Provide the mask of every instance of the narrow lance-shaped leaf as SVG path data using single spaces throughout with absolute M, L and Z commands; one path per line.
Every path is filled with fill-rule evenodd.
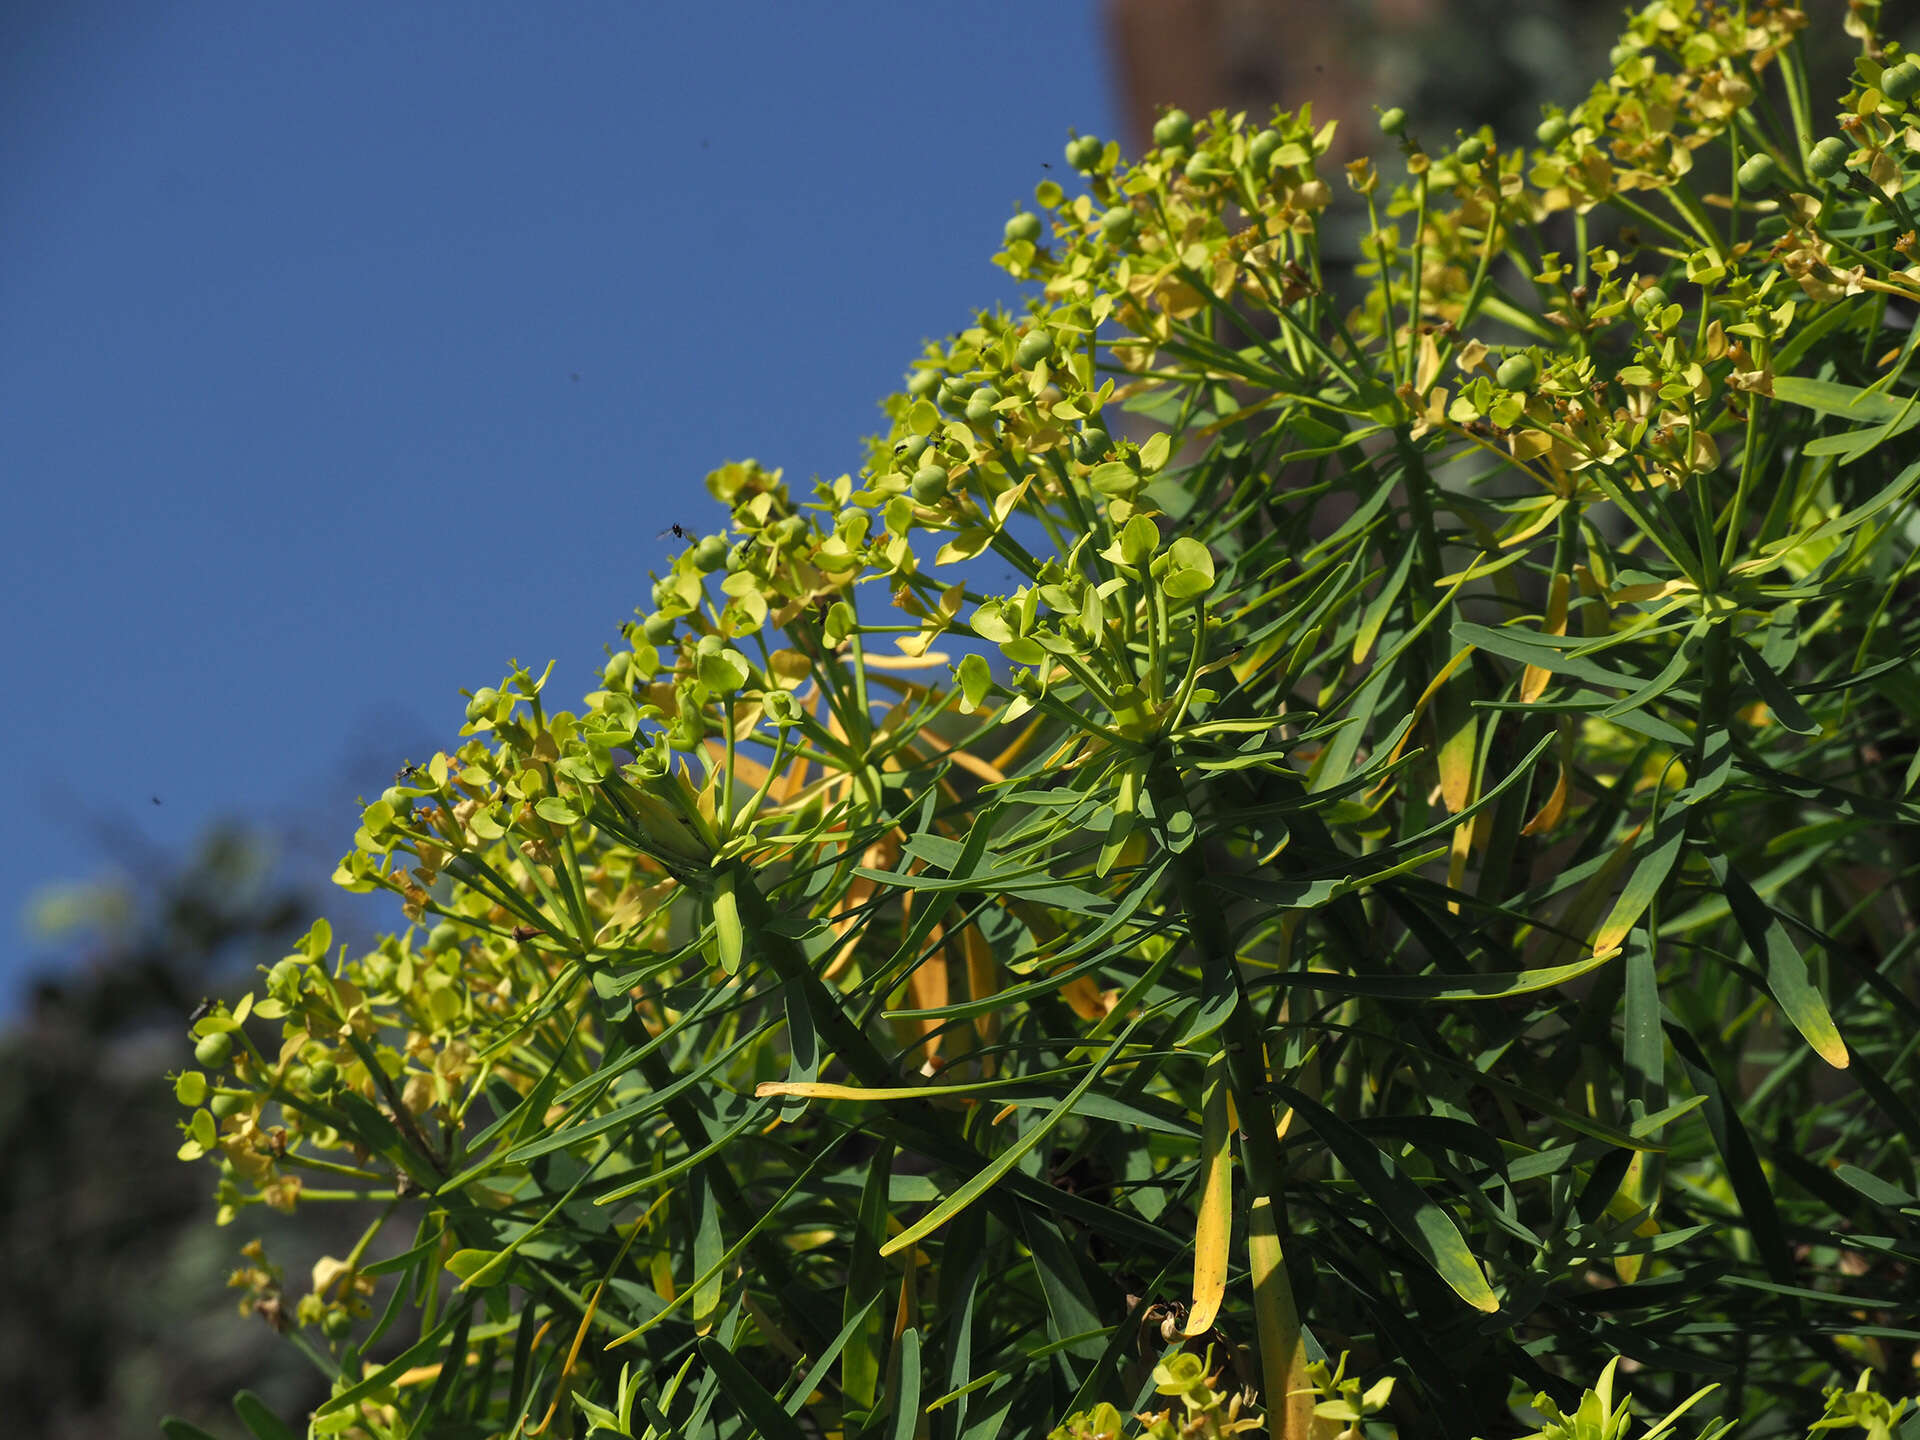
M 1121 1051 L 1144 1016 L 1130 1022 L 1099 1059 L 1090 1066 L 1085 1077 L 1060 1104 L 953 1193 L 936 1205 L 933 1210 L 892 1238 L 880 1249 L 881 1256 L 890 1256 L 924 1239 L 985 1193 L 1071 1114 L 1079 1101 Z
M 1672 803 L 1657 823 L 1647 847 L 1605 921 L 1594 934 L 1591 947 L 1595 955 L 1613 954 L 1654 902 L 1679 858 L 1686 836 L 1688 812 L 1686 807 Z
M 1200 1160 L 1201 1186 L 1195 1233 L 1193 1297 L 1185 1330 L 1188 1336 L 1202 1335 L 1212 1328 L 1225 1292 L 1232 1221 L 1232 1164 L 1226 1059 L 1224 1051 L 1218 1051 L 1208 1059 L 1202 1110 L 1202 1130 Z
M 1767 986 L 1790 1021 L 1819 1056 L 1834 1068 L 1847 1068 L 1850 1056 L 1818 988 L 1810 981 L 1806 963 L 1779 920 L 1742 875 L 1721 856 L 1710 856 L 1709 863 L 1748 945 L 1763 964 Z
M 1334 1114 L 1295 1088 L 1276 1081 L 1272 1089 L 1302 1116 L 1388 1220 L 1391 1226 L 1469 1306 L 1488 1314 L 1499 1310 L 1499 1301 L 1453 1219 L 1384 1152 Z

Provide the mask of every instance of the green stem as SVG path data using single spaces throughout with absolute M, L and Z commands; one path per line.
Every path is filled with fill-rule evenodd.
M 1232 1009 L 1221 1026 L 1229 1089 L 1240 1124 L 1239 1145 L 1250 1197 L 1249 1246 L 1255 1269 L 1257 1326 L 1270 1436 L 1306 1440 L 1312 1428 L 1312 1394 L 1302 1395 L 1306 1365 L 1303 1326 L 1283 1259 L 1286 1235 L 1284 1171 L 1278 1144 L 1278 1124 L 1269 1100 L 1266 1051 L 1256 1011 L 1245 990 L 1225 909 L 1206 887 L 1208 864 L 1199 841 L 1172 858 L 1171 872 L 1188 925 L 1189 937 L 1205 973 L 1233 991 Z M 1148 783 L 1162 815 L 1193 808 L 1177 772 L 1164 756 L 1150 770 Z

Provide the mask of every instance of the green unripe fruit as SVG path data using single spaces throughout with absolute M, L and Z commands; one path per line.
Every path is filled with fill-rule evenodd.
M 1185 177 L 1190 181 L 1198 183 L 1209 179 L 1217 173 L 1212 157 L 1206 151 L 1199 151 L 1192 155 L 1184 168 Z
M 720 535 L 708 535 L 700 540 L 693 549 L 691 557 L 693 564 L 704 573 L 719 569 L 724 565 L 728 547 L 725 538 Z
M 949 471 L 943 466 L 935 464 L 923 467 L 914 476 L 911 482 L 911 491 L 914 499 L 924 504 L 933 504 L 946 495 L 950 479 Z
M 353 1318 L 350 1312 L 344 1309 L 332 1309 L 327 1311 L 322 1321 L 322 1329 L 327 1338 L 336 1341 L 344 1339 L 351 1333 L 353 1326 Z
M 995 414 L 994 407 L 1002 398 L 998 390 L 988 385 L 983 385 L 969 397 L 965 410 L 965 415 L 968 421 L 975 424 L 983 424 L 992 420 Z
M 743 539 L 729 548 L 724 564 L 728 573 L 736 573 L 747 568 L 751 552 L 751 542 Z
M 1101 142 L 1094 136 L 1080 136 L 1069 141 L 1065 150 L 1065 157 L 1069 165 L 1078 170 L 1089 173 L 1098 162 L 1104 149 Z
M 1537 378 L 1537 365 L 1530 355 L 1520 353 L 1509 356 L 1501 363 L 1496 372 L 1496 383 L 1507 390 L 1522 390 L 1530 388 Z
M 808 527 L 805 518 L 799 515 L 790 515 L 777 522 L 773 528 L 773 534 L 776 542 L 782 545 L 791 545 L 799 542 L 806 533 Z
M 1920 91 L 1920 65 L 1911 60 L 1907 60 L 1882 72 L 1880 90 L 1889 101 L 1904 104 Z
M 956 378 L 945 381 L 939 388 L 937 395 L 937 403 L 940 408 L 951 412 L 963 410 L 968 397 L 975 387 L 972 383 Z
M 337 1065 L 332 1060 L 323 1058 L 312 1065 L 309 1069 L 308 1078 L 311 1089 L 316 1094 L 330 1093 L 338 1083 L 339 1075 Z
M 404 815 L 411 807 L 412 797 L 403 792 L 399 787 L 389 787 L 382 793 L 381 800 L 391 807 L 396 815 Z
M 1457 146 L 1454 157 L 1460 164 L 1472 166 L 1477 165 L 1487 156 L 1487 146 L 1479 136 L 1468 136 Z
M 378 989 L 390 989 L 398 979 L 399 963 L 390 956 L 383 954 L 377 954 L 365 963 L 364 972 L 369 983 Z
M 1030 212 L 1017 214 L 1007 221 L 1003 232 L 1005 241 L 1009 245 L 1023 241 L 1030 242 L 1037 241 L 1042 233 L 1042 222 L 1038 216 Z
M 914 436 L 902 443 L 896 452 L 897 462 L 903 467 L 913 466 L 926 450 L 930 442 L 930 436 Z
M 1846 140 L 1836 136 L 1829 136 L 1816 143 L 1807 156 L 1807 167 L 1811 175 L 1820 180 L 1830 180 L 1843 169 L 1852 148 Z
M 918 369 L 910 375 L 907 382 L 907 392 L 916 398 L 926 398 L 936 392 L 942 383 L 943 378 L 940 372 L 928 369 Z
M 218 1070 L 225 1067 L 232 1055 L 233 1045 L 231 1035 L 225 1031 L 206 1035 L 195 1044 L 194 1054 L 198 1063 L 210 1070 Z
M 1741 188 L 1757 192 L 1764 192 L 1774 189 L 1781 181 L 1781 173 L 1777 164 L 1769 154 L 1757 153 L 1747 158 L 1738 168 L 1737 177 Z
M 1264 130 L 1253 137 L 1249 145 L 1247 155 L 1248 163 L 1257 174 L 1264 174 L 1271 164 L 1272 158 L 1283 143 L 1283 137 L 1275 130 Z
M 1408 116 L 1402 107 L 1392 107 L 1379 114 L 1378 124 L 1382 133 L 1391 137 L 1398 137 L 1404 134 Z
M 1541 122 L 1536 131 L 1536 137 L 1541 145 L 1551 148 L 1556 147 L 1570 135 L 1572 127 L 1569 121 L 1563 116 L 1553 116 Z
M 465 711 L 465 717 L 471 723 L 491 714 L 499 700 L 498 691 L 492 687 L 483 686 L 474 692 Z
M 1074 457 L 1083 463 L 1094 463 L 1104 458 L 1112 451 L 1113 443 L 1110 436 L 1103 428 L 1089 427 L 1081 432 L 1074 440 Z
M 1023 368 L 1032 368 L 1051 357 L 1053 350 L 1053 339 L 1045 329 L 1035 329 L 1023 336 L 1015 351 L 1016 362 Z
M 223 1120 L 240 1111 L 246 1104 L 246 1097 L 231 1093 L 221 1092 L 213 1095 L 208 1102 L 207 1108 L 217 1121 Z
M 1193 129 L 1192 119 L 1184 110 L 1176 108 L 1167 111 L 1155 124 L 1152 131 L 1154 143 L 1162 147 L 1185 146 L 1190 142 Z
M 1123 242 L 1133 233 L 1136 223 L 1135 213 L 1130 207 L 1122 205 L 1111 208 L 1100 217 L 1099 229 L 1103 238 L 1116 243 Z
M 648 643 L 657 646 L 663 645 L 670 641 L 674 633 L 676 621 L 674 616 L 656 613 L 646 617 L 641 624 L 642 632 Z
M 1656 285 L 1641 292 L 1631 303 L 1631 309 L 1636 315 L 1644 317 L 1654 311 L 1666 306 L 1668 298 L 1664 291 Z
M 460 932 L 459 927 L 449 921 L 442 921 L 434 926 L 429 933 L 427 943 L 431 950 L 440 951 L 450 948 L 458 942 Z
M 621 652 L 610 657 L 602 671 L 602 683 L 610 689 L 622 687 L 626 684 L 630 663 L 630 656 Z

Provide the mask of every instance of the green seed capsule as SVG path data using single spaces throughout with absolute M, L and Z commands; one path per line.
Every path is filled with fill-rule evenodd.
M 1074 443 L 1075 458 L 1083 463 L 1091 464 L 1103 459 L 1112 451 L 1113 443 L 1110 436 L 1103 428 L 1089 427 L 1077 436 Z
M 1191 156 L 1184 168 L 1184 175 L 1190 182 L 1203 183 L 1217 173 L 1212 157 L 1206 151 L 1198 151 Z
M 939 388 L 936 399 L 938 407 L 951 413 L 963 411 L 967 400 L 975 387 L 973 383 L 955 378 L 945 381 Z
M 1484 160 L 1487 154 L 1487 146 L 1479 136 L 1468 136 L 1457 146 L 1454 157 L 1462 165 L 1474 166 Z
M 660 646 L 669 642 L 674 634 L 676 619 L 670 615 L 656 613 L 646 617 L 641 624 L 642 632 L 649 644 Z
M 322 1319 L 322 1329 L 328 1339 L 336 1341 L 343 1340 L 351 1333 L 353 1326 L 353 1316 L 345 1309 L 338 1308 L 328 1310 Z
M 1896 103 L 1904 104 L 1920 91 L 1920 65 L 1911 60 L 1905 60 L 1898 65 L 1883 71 L 1880 88 L 1885 98 Z
M 1817 142 L 1807 156 L 1807 166 L 1810 174 L 1821 180 L 1830 180 L 1842 170 L 1853 149 L 1848 142 L 1838 136 L 1829 136 Z
M 1053 341 L 1050 333 L 1043 329 L 1034 329 L 1022 337 L 1016 349 L 1015 359 L 1021 368 L 1030 369 L 1050 358 L 1053 352 Z
M 946 495 L 950 480 L 950 474 L 946 467 L 935 464 L 923 467 L 914 476 L 911 482 L 911 491 L 915 500 L 926 505 L 935 503 Z
M 992 420 L 995 415 L 994 407 L 1002 398 L 1000 392 L 992 386 L 983 385 L 970 396 L 966 404 L 965 415 L 968 421 L 975 424 L 984 424 Z
M 1101 142 L 1094 136 L 1080 136 L 1069 141 L 1065 150 L 1065 158 L 1070 166 L 1083 172 L 1090 172 L 1099 161 L 1104 148 Z
M 216 1120 L 223 1120 L 240 1111 L 246 1104 L 245 1097 L 231 1093 L 222 1092 L 211 1095 L 207 1107 Z
M 339 1078 L 337 1065 L 331 1060 L 322 1058 L 309 1068 L 308 1078 L 311 1089 L 316 1094 L 326 1094 L 331 1092 L 337 1084 Z
M 1380 113 L 1378 123 L 1380 130 L 1389 137 L 1398 137 L 1404 134 L 1407 121 L 1405 109 L 1398 107 L 1392 107 Z
M 1532 357 L 1524 353 L 1510 355 L 1501 363 L 1496 372 L 1496 383 L 1507 390 L 1528 390 L 1537 378 L 1537 366 Z
M 1571 133 L 1571 123 L 1563 116 L 1553 116 L 1542 121 L 1536 130 L 1536 137 L 1540 144 L 1549 148 L 1558 147 Z
M 1033 242 L 1038 240 L 1042 232 L 1042 222 L 1038 216 L 1030 212 L 1022 212 L 1008 220 L 1004 228 L 1004 239 L 1008 245 L 1020 242 Z
M 1781 181 L 1781 173 L 1777 164 L 1769 154 L 1757 153 L 1743 161 L 1736 174 L 1742 189 L 1763 193 L 1774 189 Z
M 1111 208 L 1100 217 L 1099 228 L 1103 238 L 1117 243 L 1125 241 L 1133 232 L 1137 218 L 1131 207 L 1122 205 Z
M 1652 286 L 1642 292 L 1631 301 L 1632 312 L 1643 317 L 1654 311 L 1665 307 L 1668 301 L 1666 293 L 1659 286 Z
M 694 565 L 703 572 L 710 572 L 722 568 L 725 562 L 728 546 L 724 536 L 715 534 L 704 537 L 694 546 L 691 557 Z
M 1278 131 L 1264 130 L 1253 137 L 1249 145 L 1247 155 L 1248 163 L 1256 174 L 1264 174 L 1270 166 L 1273 156 L 1284 142 Z
M 943 377 L 940 372 L 929 369 L 918 369 L 911 374 L 907 382 L 907 392 L 916 398 L 926 398 L 934 394 L 942 383 Z
M 465 717 L 471 723 L 491 714 L 499 700 L 498 691 L 492 687 L 482 686 L 474 692 L 465 711 Z
M 629 654 L 622 653 L 611 656 L 603 668 L 602 677 L 603 684 L 610 689 L 618 689 L 626 684 L 630 661 Z
M 196 1060 L 209 1070 L 221 1070 L 231 1058 L 233 1047 L 231 1035 L 226 1032 L 217 1032 L 206 1036 L 197 1042 L 194 1052 Z
M 1154 143 L 1161 147 L 1184 146 L 1190 143 L 1193 130 L 1192 120 L 1185 110 L 1174 108 L 1165 112 L 1155 124 L 1152 131 Z

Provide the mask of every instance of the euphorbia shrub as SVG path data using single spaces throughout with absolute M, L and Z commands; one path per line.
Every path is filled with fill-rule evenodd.
M 1415 119 L 1390 111 L 1386 160 L 1320 173 L 1329 135 L 1303 110 L 1262 124 L 1168 113 L 1140 161 L 1088 136 L 1008 227 L 999 263 L 1032 288 L 1025 314 L 990 314 L 918 359 L 861 471 L 800 494 L 751 461 L 709 477 L 726 523 L 682 552 L 578 709 L 525 669 L 472 693 L 462 739 L 368 805 L 339 881 L 400 896 L 414 925 L 366 955 L 337 956 L 322 925 L 240 1006 L 204 1017 L 184 1155 L 218 1160 L 223 1223 L 256 1206 L 359 1205 L 365 1240 L 298 1278 L 258 1254 L 237 1279 L 336 1379 L 316 1434 L 985 1437 L 1112 1433 L 1144 1409 L 1184 1432 L 1620 1435 L 1616 1359 L 1648 1413 L 1878 1426 L 1914 1379 L 1920 1121 L 1914 972 L 1916 539 L 1914 69 L 1853 5 L 1860 54 L 1836 124 L 1807 92 L 1794 8 L 1662 0 L 1634 16 L 1610 76 L 1518 150 L 1479 134 L 1428 150 Z M 1336 183 L 1359 191 L 1372 221 L 1344 299 L 1319 228 Z

